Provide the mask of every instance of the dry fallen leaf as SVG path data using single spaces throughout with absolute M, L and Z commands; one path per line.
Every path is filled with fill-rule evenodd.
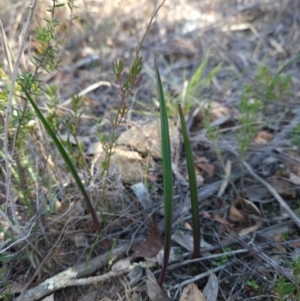
M 218 296 L 219 285 L 218 284 L 218 280 L 215 274 L 211 273 L 211 274 L 205 287 L 203 290 L 203 294 L 207 301 L 216 301 Z
M 273 140 L 274 134 L 271 133 L 267 131 L 260 131 L 254 139 L 254 143 L 261 144 L 267 144 L 271 141 Z
M 196 155 L 194 159 L 196 167 L 201 170 L 208 174 L 211 178 L 213 176 L 214 172 L 214 165 L 210 164 L 207 159 L 203 157 L 198 157 Z
M 148 277 L 146 281 L 147 285 L 147 293 L 149 297 L 152 301 L 172 301 L 167 296 L 162 290 L 160 286 L 159 286 L 155 277 L 153 273 L 147 268 L 146 271 L 146 273 Z
M 151 221 L 151 223 L 148 235 L 144 241 L 140 244 L 132 249 L 134 252 L 132 256 L 133 257 L 142 257 L 146 258 L 155 257 L 158 253 L 160 250 L 162 246 L 162 236 L 160 231 L 155 221 L 154 217 Z
M 191 233 L 187 233 L 184 231 L 180 231 L 178 228 L 172 236 L 172 240 L 174 241 L 183 247 L 187 250 L 191 252 L 194 250 L 194 246 L 193 241 L 194 241 L 193 236 Z M 208 250 L 213 248 L 212 245 L 208 243 L 201 237 L 201 239 L 200 243 L 201 249 L 208 249 Z
M 297 175 L 291 172 L 289 175 L 289 179 L 292 183 L 296 185 L 300 185 L 300 177 Z
M 245 215 L 241 213 L 241 212 L 235 205 L 235 201 L 231 206 L 229 212 L 229 216 L 230 220 L 236 222 L 241 221 L 245 221 Z
M 233 226 L 233 224 L 232 224 L 225 219 L 226 218 L 221 217 L 219 213 L 217 213 L 219 212 L 215 213 L 213 219 L 214 217 L 214 220 L 227 227 L 232 228 Z
M 219 230 L 219 233 L 223 233 L 228 229 L 232 230 L 240 236 L 246 235 L 260 228 L 262 224 L 262 216 L 260 210 L 255 206 L 253 202 L 249 201 L 246 199 L 239 197 L 237 197 L 232 204 L 229 211 L 229 218 L 233 223 L 229 223 L 225 218 L 221 217 L 218 211 L 214 214 L 214 219 L 222 224 Z M 253 216 L 253 211 L 259 216 Z M 253 224 L 254 221 L 256 223 L 253 225 L 249 226 L 250 222 Z M 238 225 L 234 224 L 238 221 Z
M 185 229 L 192 230 L 192 226 L 187 222 L 184 222 L 183 226 Z
M 204 297 L 201 291 L 200 291 L 195 283 L 190 283 L 190 284 L 186 286 L 183 290 L 179 301 L 207 301 Z
M 267 181 L 280 195 L 291 198 L 296 198 L 296 187 L 288 179 L 281 177 L 274 176 L 267 179 L 266 178 Z

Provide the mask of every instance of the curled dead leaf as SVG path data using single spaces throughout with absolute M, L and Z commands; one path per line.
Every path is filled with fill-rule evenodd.
M 255 231 L 261 227 L 262 223 L 262 215 L 259 209 L 255 205 L 254 203 L 246 199 L 239 197 L 237 197 L 232 204 L 229 210 L 229 218 L 232 223 L 231 223 L 224 218 L 220 216 L 219 210 L 214 215 L 214 220 L 218 221 L 221 225 L 220 230 L 219 228 L 219 233 L 223 233 L 228 229 L 232 230 L 240 236 L 243 236 Z M 255 221 L 254 225 L 249 226 L 250 222 L 253 223 Z M 256 213 L 257 217 L 253 215 L 253 211 Z M 235 224 L 238 223 L 238 225 Z
M 235 221 L 233 222 L 244 221 L 245 219 L 245 215 L 241 213 L 242 212 L 238 209 L 237 208 L 234 203 L 233 203 L 230 208 L 229 212 L 229 216 L 230 220 Z

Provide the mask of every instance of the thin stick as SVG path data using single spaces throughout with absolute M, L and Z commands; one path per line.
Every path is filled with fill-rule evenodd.
M 180 287 L 182 287 L 189 284 L 190 283 L 195 282 L 206 277 L 210 276 L 212 274 L 210 273 L 215 273 L 221 270 L 225 270 L 230 266 L 234 264 L 239 260 L 235 259 L 231 261 L 221 266 L 220 266 L 208 271 L 191 278 L 181 283 L 171 287 L 171 289 L 176 289 Z
M 273 187 L 268 183 L 256 174 L 249 165 L 245 162 L 243 163 L 250 175 L 263 185 L 263 186 L 267 188 L 268 190 L 275 198 L 281 206 L 289 216 L 296 224 L 300 229 L 300 220 L 297 215 L 293 212 L 287 204 L 281 197 Z

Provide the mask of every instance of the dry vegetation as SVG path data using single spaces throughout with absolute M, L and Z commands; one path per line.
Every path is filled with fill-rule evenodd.
M 47 295 L 56 300 L 179 300 L 183 287 L 195 282 L 199 290 L 204 291 L 205 300 L 298 300 L 300 275 L 300 197 L 300 89 L 300 2 L 296 0 L 220 0 L 204 1 L 182 0 L 166 1 L 159 11 L 147 34 L 140 51 L 143 61 L 143 78 L 126 100 L 128 110 L 116 129 L 117 142 L 114 146 L 108 175 L 103 171 L 106 154 L 102 149 L 111 141 L 112 125 L 110 121 L 116 112 L 120 101 L 112 62 L 122 58 L 127 73 L 136 55 L 135 51 L 160 3 L 156 1 L 127 1 L 75 0 L 73 13 L 67 6 L 57 8 L 55 16 L 60 22 L 57 33 L 64 43 L 59 44 L 55 56 L 62 59 L 58 70 L 40 70 L 39 78 L 45 87 L 57 87 L 50 93 L 40 93 L 36 101 L 64 143 L 89 194 L 103 227 L 102 234 L 96 233 L 90 216 L 80 192 L 51 140 L 29 106 L 17 96 L 20 89 L 15 87 L 16 96 L 5 142 L 5 128 L 11 72 L 20 47 L 30 2 L 6 0 L 0 2 L 0 18 L 4 29 L 1 34 L 0 64 L 0 300 L 39 300 Z M 157 130 L 158 106 L 153 63 L 153 57 L 157 57 L 166 95 L 172 133 L 174 172 L 173 252 L 175 258 L 169 269 L 163 289 L 168 295 L 162 295 L 154 280 L 161 268 L 157 256 L 163 240 L 162 180 L 159 136 Z M 176 110 L 178 101 L 183 104 L 193 149 L 197 175 L 202 237 L 202 258 L 191 261 L 192 244 L 191 217 L 184 155 Z M 53 1 L 38 1 L 18 71 L 35 72 L 34 58 L 41 50 L 34 28 L 45 26 L 44 18 L 51 18 L 46 11 Z M 112 268 L 112 264 L 130 258 L 131 262 L 152 257 L 150 270 L 138 265 L 129 275 L 129 266 Z M 149 194 L 147 200 L 133 189 L 137 183 Z M 71 97 L 78 94 L 82 96 L 78 106 L 70 101 Z M 77 127 L 70 137 L 71 120 Z M 72 23 L 69 16 L 78 16 Z

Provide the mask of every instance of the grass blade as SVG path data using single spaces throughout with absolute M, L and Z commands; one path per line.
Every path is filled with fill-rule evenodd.
M 20 83 L 22 90 L 25 94 L 28 100 L 31 104 L 35 112 L 45 128 L 49 135 L 52 139 L 61 155 L 71 172 L 74 179 L 84 198 L 88 209 L 92 217 L 95 228 L 100 235 L 102 229 L 88 195 L 74 166 L 70 158 L 61 143 L 57 137 L 49 124 L 28 92 L 24 86 Z
M 208 62 L 210 54 L 210 52 L 208 51 L 204 59 L 199 66 L 195 72 L 192 76 L 188 84 L 187 90 L 186 94 L 187 102 L 191 107 L 191 100 L 190 98 L 194 96 L 195 91 L 201 87 L 201 82 L 203 78 L 204 72 Z
M 162 155 L 163 169 L 163 176 L 164 198 L 165 224 L 165 233 L 164 252 L 163 267 L 159 279 L 159 284 L 161 287 L 165 279 L 169 258 L 171 245 L 172 225 L 173 196 L 173 177 L 172 172 L 171 151 L 170 142 L 168 121 L 166 108 L 163 89 L 161 80 L 157 64 L 155 59 L 155 70 L 157 85 L 157 89 L 159 97 L 160 107 L 161 134 Z
M 195 167 L 194 163 L 192 150 L 183 114 L 182 109 L 180 104 L 178 104 L 179 114 L 181 123 L 182 133 L 184 141 L 185 154 L 186 158 L 188 171 L 189 181 L 190 193 L 192 209 L 193 232 L 194 242 L 194 252 L 193 257 L 196 258 L 200 257 L 200 223 L 198 205 L 198 201 L 197 184 L 196 180 Z

